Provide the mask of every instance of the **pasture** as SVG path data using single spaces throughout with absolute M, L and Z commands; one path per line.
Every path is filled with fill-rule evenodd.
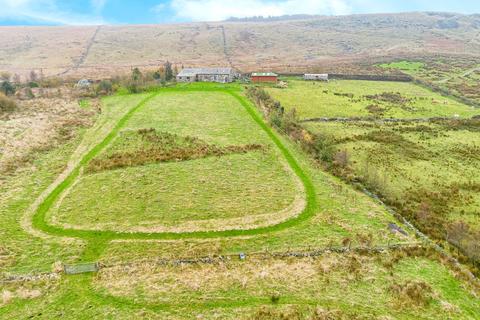
M 134 95 L 120 95 L 104 98 L 101 112 L 92 128 L 77 130 L 75 139 L 38 154 L 33 164 L 2 180 L 1 214 L 4 219 L 0 229 L 2 237 L 0 261 L 3 280 L 28 275 L 27 280 L 2 282 L 1 319 L 25 318 L 48 319 L 73 316 L 77 318 L 240 319 L 275 319 L 281 317 L 307 319 L 324 316 L 342 318 L 427 318 L 443 313 L 454 319 L 474 318 L 480 311 L 480 305 L 471 286 L 453 273 L 436 254 L 425 248 L 409 228 L 396 221 L 384 206 L 324 171 L 297 145 L 268 126 L 260 113 L 235 85 L 217 86 L 195 84 Z M 65 275 L 61 270 L 62 263 L 98 262 L 101 267 L 98 274 Z M 392 222 L 405 232 L 391 231 Z M 239 260 L 239 253 L 245 253 L 246 259 Z M 294 252 L 307 254 L 295 257 Z
M 411 83 L 339 80 L 333 80 L 327 83 L 317 82 L 306 82 L 301 80 L 289 79 L 287 89 L 277 88 L 268 88 L 267 90 L 273 98 L 281 102 L 287 111 L 295 109 L 299 119 L 326 117 L 349 117 L 402 118 L 449 117 L 457 117 L 467 118 L 480 113 L 478 109 L 463 104 L 451 98 L 443 96 Z

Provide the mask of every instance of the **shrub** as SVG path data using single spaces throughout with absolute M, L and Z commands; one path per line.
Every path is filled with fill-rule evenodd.
M 13 84 L 9 81 L 3 81 L 0 86 L 0 92 L 1 92 L 5 95 L 11 95 L 15 93 L 15 88 Z
M 4 94 L 0 93 L 0 113 L 5 113 L 14 111 L 17 107 L 16 102 L 11 99 L 5 96 Z
M 112 83 L 108 80 L 103 80 L 97 85 L 96 90 L 96 92 L 100 94 L 111 94 L 113 91 L 113 87 Z
M 280 295 L 276 293 L 274 294 L 270 297 L 271 302 L 274 304 L 278 304 L 280 300 Z
M 413 307 L 424 307 L 429 305 L 433 298 L 433 291 L 430 285 L 423 281 L 419 281 L 409 280 L 402 284 L 393 284 L 390 288 L 390 290 L 396 298 L 396 303 L 400 307 L 404 308 Z
M 64 82 L 62 78 L 56 77 L 48 77 L 50 78 L 45 78 L 40 81 L 40 83 L 41 87 L 46 88 L 57 88 L 63 85 Z
M 350 156 L 347 150 L 343 150 L 336 152 L 333 158 L 333 163 L 335 166 L 343 169 L 348 167 L 350 162 Z
M 132 166 L 138 166 L 153 163 L 176 161 L 183 161 L 213 156 L 217 157 L 232 154 L 241 154 L 266 148 L 259 144 L 235 145 L 220 147 L 215 145 L 211 145 L 195 137 L 185 137 L 163 132 L 158 132 L 154 129 L 141 129 L 135 132 L 128 133 L 128 136 L 122 136 L 123 142 L 128 147 L 122 146 L 121 150 L 117 150 L 105 156 L 93 159 L 89 164 L 87 168 L 87 172 L 96 172 Z

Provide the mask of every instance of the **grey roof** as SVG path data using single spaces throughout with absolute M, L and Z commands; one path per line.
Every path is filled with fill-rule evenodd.
M 221 75 L 229 75 L 234 73 L 234 72 L 233 68 L 184 68 L 178 75 L 178 76 L 183 77 L 189 77 L 195 76 L 201 74 L 206 74 L 210 75 L 214 74 Z

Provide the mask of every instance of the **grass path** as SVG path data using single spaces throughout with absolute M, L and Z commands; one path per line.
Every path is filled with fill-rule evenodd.
M 52 236 L 85 239 L 89 244 L 82 260 L 92 260 L 100 255 L 107 243 L 112 240 L 123 239 L 139 240 L 156 239 L 214 238 L 253 235 L 278 231 L 291 227 L 313 216 L 316 205 L 316 197 L 314 188 L 312 183 L 291 153 L 268 125 L 264 123 L 260 115 L 255 111 L 253 107 L 241 94 L 239 90 L 206 86 L 193 88 L 181 87 L 161 89 L 152 93 L 131 109 L 122 117 L 106 137 L 83 156 L 76 167 L 69 173 L 60 178 L 64 179 L 41 201 L 36 206 L 32 219 L 32 227 Z M 112 141 L 129 119 L 149 101 L 162 92 L 191 92 L 194 91 L 210 91 L 229 94 L 237 100 L 251 117 L 270 138 L 282 153 L 291 169 L 300 180 L 306 193 L 306 205 L 304 210 L 297 216 L 278 224 L 254 229 L 239 229 L 220 231 L 209 231 L 187 232 L 180 233 L 168 232 L 151 233 L 135 232 L 95 231 L 89 230 L 67 229 L 50 225 L 45 220 L 48 211 L 61 195 L 75 180 L 79 175 L 83 167 L 100 152 Z

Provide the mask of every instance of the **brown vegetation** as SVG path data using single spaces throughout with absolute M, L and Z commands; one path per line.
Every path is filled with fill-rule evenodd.
M 389 190 L 388 177 L 377 168 L 374 163 L 370 163 L 375 157 L 367 158 L 362 171 L 355 173 L 349 168 L 349 156 L 347 151 L 336 151 L 335 145 L 339 142 L 333 137 L 320 133 L 313 134 L 302 127 L 296 118 L 283 112 L 283 107 L 263 90 L 255 87 L 249 87 L 246 93 L 262 108 L 265 114 L 272 124 L 288 135 L 329 171 L 347 181 L 356 183 L 360 182 L 363 186 L 381 196 L 383 201 L 395 209 L 403 216 L 415 222 L 416 226 L 425 233 L 437 240 L 446 240 L 459 249 L 459 259 L 465 262 L 469 261 L 473 264 L 472 271 L 478 273 L 480 234 L 464 226 L 460 227 L 448 221 L 447 216 L 457 205 L 470 203 L 473 199 L 460 191 L 464 189 L 475 190 L 480 189 L 476 183 L 459 185 L 455 184 L 432 190 L 415 188 L 408 190 L 404 196 L 399 198 Z M 413 159 L 427 160 L 435 156 L 427 150 L 396 133 L 388 130 L 377 130 L 348 139 L 354 141 L 362 140 L 374 142 L 391 146 L 406 157 Z M 479 119 L 438 120 L 438 124 L 444 125 L 450 130 L 460 130 L 479 131 Z M 398 94 L 392 93 L 385 93 L 367 98 L 381 102 L 406 104 L 409 100 Z M 413 127 L 396 129 L 400 132 L 418 131 L 426 135 L 437 136 L 442 133 L 430 128 L 426 130 L 424 125 L 418 125 Z M 456 150 L 461 155 L 475 153 L 476 148 Z
M 401 308 L 420 307 L 424 307 L 428 305 L 432 300 L 433 296 L 433 291 L 430 285 L 425 282 L 421 281 L 412 281 L 410 280 L 400 284 L 395 284 L 390 287 L 390 290 L 396 298 L 394 304 Z
M 119 150 L 99 158 L 93 159 L 88 166 L 86 171 L 90 173 L 113 169 L 154 163 L 174 161 L 183 161 L 197 159 L 212 156 L 218 157 L 230 154 L 246 153 L 252 151 L 263 150 L 264 146 L 256 144 L 252 144 L 239 146 L 229 146 L 221 147 L 209 144 L 195 137 L 183 137 L 165 132 L 158 132 L 154 129 L 140 129 L 134 133 L 140 138 L 140 142 L 131 150 Z
M 36 99 L 18 102 L 18 106 L 14 111 L 9 113 L 7 120 L 0 122 L 0 173 L 3 175 L 12 173 L 17 169 L 25 165 L 33 162 L 39 152 L 50 150 L 58 144 L 62 144 L 75 137 L 78 129 L 93 124 L 93 117 L 95 113 L 89 110 L 81 109 L 76 100 L 56 99 Z
M 17 107 L 17 105 L 15 101 L 7 97 L 2 93 L 0 93 L 0 117 L 5 114 L 13 112 Z
M 428 57 L 454 53 L 458 56 L 458 48 L 465 50 L 466 55 L 478 52 L 479 42 L 473 40 L 478 32 L 474 23 L 476 17 L 460 15 L 448 19 L 457 21 L 458 29 L 439 29 L 438 25 L 443 25 L 446 18 L 440 14 L 414 13 L 361 15 L 334 17 L 312 16 L 287 22 L 288 18 L 275 21 L 264 20 L 255 23 L 238 21 L 180 24 L 171 25 L 79 27 L 12 27 L 0 29 L 0 63 L 8 72 L 21 74 L 22 78 L 28 78 L 30 70 L 43 70 L 46 76 L 54 75 L 101 78 L 116 72 L 128 73 L 132 66 L 145 68 L 154 67 L 169 60 L 178 66 L 233 65 L 248 73 L 262 65 L 265 69 L 283 72 L 303 72 L 309 70 L 313 72 L 346 73 L 352 68 L 345 68 L 346 64 L 370 63 L 374 60 L 397 57 L 401 55 L 418 57 L 419 50 Z

